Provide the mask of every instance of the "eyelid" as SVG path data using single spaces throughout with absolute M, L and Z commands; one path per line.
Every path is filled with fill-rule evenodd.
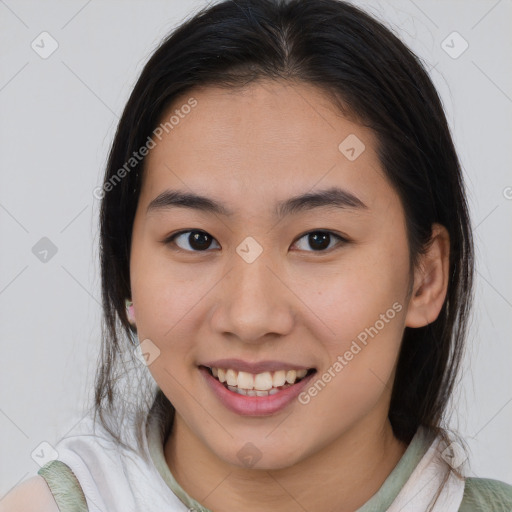
M 174 245 L 173 250 L 184 253 L 198 253 L 196 254 L 211 252 L 210 250 L 200 251 L 195 251 L 191 250 L 183 249 L 179 247 L 174 243 L 174 239 L 186 233 L 196 232 L 197 233 L 205 233 L 218 243 L 216 239 L 207 232 L 201 229 L 195 228 L 190 228 L 188 229 L 184 229 L 172 234 L 165 238 L 162 242 L 164 245 L 168 245 L 172 244 Z
M 298 252 L 312 253 L 311 254 L 323 255 L 322 254 L 326 255 L 346 244 L 349 242 L 349 238 L 331 230 L 320 228 L 306 231 L 297 237 L 294 241 L 292 245 L 294 245 L 300 240 L 306 236 L 313 233 L 325 233 L 331 235 L 331 237 L 337 238 L 338 242 L 332 247 L 326 250 L 316 251 L 311 250 L 301 251 Z
M 312 233 L 326 233 L 338 239 L 338 243 L 334 246 L 327 250 L 315 251 L 303 251 L 308 253 L 323 254 L 327 254 L 339 247 L 349 242 L 349 238 L 331 230 L 320 228 L 306 231 L 300 235 L 294 240 L 293 245 L 306 236 Z M 205 233 L 218 243 L 216 239 L 207 232 L 201 229 L 195 228 L 190 228 L 188 229 L 181 230 L 166 237 L 162 242 L 165 245 L 174 244 L 174 239 L 183 234 L 192 232 Z M 196 251 L 184 249 L 176 246 L 173 250 L 186 253 L 203 253 L 212 252 L 207 249 L 203 251 Z

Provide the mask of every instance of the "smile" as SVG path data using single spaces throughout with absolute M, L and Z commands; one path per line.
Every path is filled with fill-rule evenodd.
M 309 370 L 304 369 L 298 370 L 280 370 L 272 372 L 265 372 L 254 374 L 247 372 L 214 367 L 211 368 L 207 367 L 210 374 L 220 382 L 228 389 L 239 394 L 249 396 L 266 396 L 275 394 L 282 390 L 291 386 L 303 379 L 307 374 L 316 371 L 312 368 Z
M 199 370 L 206 380 L 209 387 L 224 406 L 237 414 L 252 416 L 257 415 L 268 415 L 279 411 L 291 403 L 311 379 L 316 372 L 314 368 L 309 369 L 268 371 L 256 374 L 227 368 L 211 367 L 200 365 Z

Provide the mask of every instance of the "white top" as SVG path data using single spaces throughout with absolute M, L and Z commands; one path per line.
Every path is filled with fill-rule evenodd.
M 105 429 L 98 423 L 94 423 L 92 417 L 87 416 L 68 436 L 59 441 L 55 448 L 58 454 L 56 458 L 69 466 L 77 478 L 86 498 L 89 512 L 163 512 L 186 512 L 190 510 L 167 485 L 152 461 L 148 446 L 148 439 L 144 435 L 144 450 L 150 462 L 146 462 L 143 458 L 118 445 Z M 156 422 L 152 421 L 150 435 L 158 435 Z
M 76 476 L 86 498 L 89 512 L 177 512 L 211 512 L 190 497 L 175 480 L 165 462 L 163 444 L 156 421 L 150 414 L 147 434 L 143 439 L 143 447 L 146 459 L 118 445 L 101 425 L 88 416 L 67 436 L 56 445 L 57 459 L 66 464 Z M 399 463 L 377 493 L 356 512 L 370 512 L 376 510 L 382 512 L 383 496 L 390 491 L 399 478 L 407 478 L 387 512 L 454 512 L 458 511 L 463 499 L 465 480 L 457 477 L 452 471 L 433 508 L 428 508 L 432 499 L 447 473 L 448 466 L 442 454 L 446 447 L 442 439 L 429 437 L 426 430 L 420 427 Z M 416 464 L 408 479 L 403 471 L 412 463 Z

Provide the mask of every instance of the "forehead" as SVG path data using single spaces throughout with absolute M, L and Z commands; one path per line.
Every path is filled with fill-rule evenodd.
M 325 92 L 310 84 L 275 81 L 259 81 L 244 87 L 230 89 L 215 87 L 196 88 L 178 98 L 162 117 L 161 123 L 169 123 L 146 158 L 142 194 L 147 201 L 167 188 L 175 188 L 200 190 L 228 203 L 258 208 L 262 201 L 294 195 L 319 187 L 339 186 L 352 191 L 369 206 L 382 194 L 393 193 L 387 182 L 376 153 L 376 137 L 371 130 L 344 117 Z M 194 108 L 184 107 L 194 103 Z

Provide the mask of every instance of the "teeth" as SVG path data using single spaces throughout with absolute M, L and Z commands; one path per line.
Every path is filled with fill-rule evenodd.
M 237 382 L 237 386 L 240 388 L 248 390 L 252 390 L 255 386 L 254 385 L 254 378 L 252 374 L 245 372 L 239 371 L 241 372 L 238 372 Z
M 307 373 L 306 369 L 299 370 L 281 370 L 273 372 L 264 372 L 255 375 L 247 372 L 242 371 L 238 372 L 232 369 L 225 369 L 212 367 L 211 370 L 213 375 L 222 383 L 226 383 L 229 389 L 234 390 L 236 389 L 244 391 L 247 396 L 265 396 L 268 394 L 275 394 L 278 390 L 275 388 L 294 384 L 298 379 L 302 379 Z M 266 393 L 271 391 L 273 393 Z
M 240 394 L 245 395 L 247 394 L 247 390 L 236 388 L 238 387 L 230 386 L 228 384 L 228 389 L 231 391 L 236 392 Z
M 295 382 L 296 378 L 296 371 L 294 370 L 289 370 L 286 375 L 286 381 L 291 384 L 292 384 Z
M 233 392 L 235 392 L 242 395 L 253 396 L 267 396 L 275 394 L 279 392 L 280 390 L 274 388 L 268 391 L 258 390 L 247 390 L 241 389 L 237 387 L 231 386 L 228 385 L 228 389 Z
M 227 384 L 233 386 L 237 386 L 237 374 L 234 370 L 230 369 L 227 369 L 226 374 L 226 380 Z
M 254 379 L 254 388 L 257 390 L 266 391 L 271 389 L 272 387 L 272 376 L 269 372 L 265 372 L 263 373 L 257 374 Z
M 273 387 L 277 387 L 282 386 L 285 384 L 286 380 L 286 372 L 282 370 L 280 371 L 274 372 L 273 378 L 272 379 L 272 383 Z
M 297 370 L 296 373 L 297 378 L 301 379 L 302 378 L 306 376 L 307 372 L 306 368 L 301 370 Z

